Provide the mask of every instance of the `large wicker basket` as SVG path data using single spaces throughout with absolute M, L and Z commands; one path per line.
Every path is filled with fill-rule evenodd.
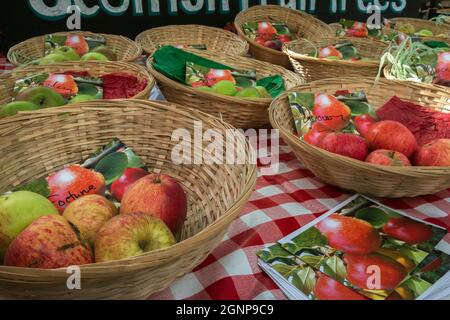
M 362 77 L 376 77 L 379 70 L 380 58 L 389 45 L 383 42 L 367 38 L 337 37 L 331 38 L 323 38 L 312 41 L 301 39 L 288 43 L 283 46 L 283 50 L 288 56 L 296 72 L 309 82 L 328 78 L 339 77 L 343 75 L 347 76 Z M 309 54 L 318 51 L 320 48 L 338 43 L 338 42 L 349 40 L 359 51 L 363 57 L 373 59 L 370 61 L 359 61 L 337 60 L 325 59 L 309 56 Z
M 51 65 L 39 66 L 31 66 L 24 68 L 17 68 L 0 76 L 0 105 L 8 103 L 11 101 L 15 82 L 25 77 L 34 75 L 40 73 L 50 73 L 70 71 L 88 71 L 92 76 L 97 77 L 110 73 L 122 72 L 133 75 L 139 79 L 147 79 L 147 85 L 144 90 L 133 97 L 135 99 L 148 99 L 150 93 L 156 82 L 153 76 L 149 74 L 145 67 L 130 63 L 123 62 L 83 61 L 76 61 L 74 62 L 68 62 Z
M 10 48 L 7 55 L 8 60 L 12 63 L 18 66 L 20 65 L 27 64 L 44 56 L 45 36 L 37 36 L 24 41 Z M 108 34 L 98 34 L 105 37 L 107 46 L 116 52 L 118 61 L 132 62 L 139 58 L 142 54 L 142 49 L 139 44 L 123 36 Z M 69 32 L 60 32 L 54 34 L 61 35 L 67 35 L 77 33 L 86 36 L 92 35 L 95 33 L 84 31 L 73 31 Z
M 271 98 L 255 99 L 247 99 L 227 96 L 205 92 L 201 92 L 193 88 L 170 79 L 153 68 L 152 63 L 152 58 L 150 57 L 147 62 L 147 66 L 151 73 L 156 79 L 162 92 L 168 101 L 185 105 L 202 111 L 220 118 L 238 128 L 259 128 L 269 123 L 268 112 L 268 108 L 272 100 Z M 283 78 L 287 89 L 304 83 L 301 77 L 293 72 L 272 64 L 244 57 L 220 55 L 215 53 L 206 52 L 197 50 L 194 53 L 201 56 L 238 69 L 256 70 L 257 74 L 260 78 L 277 74 L 280 74 Z M 194 52 L 191 49 L 186 51 Z
M 312 146 L 298 138 L 295 130 L 293 118 L 286 93 L 273 101 L 269 111 L 271 122 L 274 128 L 280 129 L 280 135 L 293 150 L 299 160 L 320 179 L 328 184 L 371 196 L 395 198 L 400 197 L 411 197 L 436 193 L 450 187 L 450 167 L 394 167 L 373 165 L 329 152 Z M 298 92 L 327 93 L 332 94 L 339 90 L 365 90 L 369 101 L 374 108 L 379 108 L 395 94 L 402 99 L 413 101 L 427 107 L 442 111 L 450 112 L 450 92 L 440 87 L 382 79 L 375 83 L 373 79 L 336 78 L 318 81 L 292 89 Z
M 306 13 L 276 5 L 263 5 L 261 6 L 254 6 L 239 13 L 235 19 L 235 26 L 240 36 L 250 44 L 250 52 L 256 59 L 265 61 L 282 66 L 286 68 L 291 68 L 288 57 L 282 52 L 262 46 L 251 39 L 246 35 L 242 27 L 244 23 L 249 22 L 269 21 L 286 23 L 290 30 L 299 37 L 311 40 L 322 37 L 328 37 L 333 36 L 331 28 L 323 22 Z
M 201 121 L 204 131 L 212 129 L 223 135 L 232 127 L 210 116 L 195 110 L 174 105 L 138 100 L 84 102 L 75 106 L 48 109 L 31 113 L 23 113 L 0 120 L 0 140 L 2 177 L 0 187 L 2 193 L 39 176 L 53 172 L 68 164 L 78 163 L 102 145 L 117 137 L 134 149 L 152 171 L 170 175 L 181 181 L 189 200 L 188 216 L 178 237 L 179 243 L 167 249 L 150 252 L 130 259 L 81 266 L 81 290 L 68 290 L 66 284 L 69 275 L 65 268 L 52 270 L 0 266 L 0 298 L 53 299 L 141 299 L 167 288 L 175 279 L 189 272 L 207 257 L 210 252 L 223 238 L 231 222 L 237 217 L 249 198 L 256 181 L 255 154 L 243 135 L 238 133 L 232 145 L 243 156 L 244 162 L 236 165 L 226 164 L 192 164 L 176 165 L 171 159 L 172 148 L 180 143 L 171 139 L 173 131 L 182 128 L 193 136 L 195 121 Z M 192 145 L 192 155 L 203 152 L 208 143 L 203 141 Z
M 249 46 L 246 42 L 236 35 L 223 29 L 199 25 L 170 25 L 147 30 L 139 34 L 136 38 L 136 42 L 140 44 L 146 53 L 150 55 L 162 45 L 206 45 L 207 50 L 217 53 L 242 56 L 247 54 Z
M 434 21 L 427 20 L 414 18 L 407 18 L 401 17 L 403 18 L 394 18 L 390 20 L 396 24 L 404 24 L 409 23 L 415 28 L 416 32 L 421 31 L 419 30 L 425 29 L 429 30 L 433 32 L 434 36 L 429 37 L 425 36 L 420 36 L 421 39 L 426 40 L 430 40 L 445 41 L 450 39 L 450 25 L 442 23 L 440 24 Z M 437 37 L 442 34 L 447 36 L 445 37 Z M 398 31 L 398 25 L 393 27 Z

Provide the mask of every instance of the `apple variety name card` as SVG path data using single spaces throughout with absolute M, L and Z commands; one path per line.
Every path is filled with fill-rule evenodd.
M 395 211 L 365 196 L 355 195 L 311 223 L 282 239 L 276 244 L 257 253 L 260 267 L 275 281 L 290 299 L 333 300 L 393 300 L 434 299 L 448 295 L 450 288 L 450 248 L 443 239 L 447 234 L 447 230 L 409 217 L 403 213 Z

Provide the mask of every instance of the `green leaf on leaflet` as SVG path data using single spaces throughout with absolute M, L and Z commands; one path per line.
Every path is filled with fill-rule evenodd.
M 383 210 L 379 208 L 373 207 L 366 207 L 368 208 L 363 208 L 357 211 L 355 217 L 359 219 L 364 220 L 368 222 L 374 226 L 374 228 L 378 229 L 382 227 L 387 223 L 389 219 L 389 215 Z
M 20 186 L 13 190 L 14 191 L 28 191 L 36 193 L 41 195 L 47 198 L 50 196 L 50 190 L 48 184 L 48 183 L 45 177 L 43 177 L 35 180 L 27 184 Z
M 127 168 L 144 168 L 145 166 L 145 164 L 140 157 L 139 157 L 130 149 L 126 149 L 124 152 L 126 155 L 128 159 L 128 164 Z
M 254 87 L 255 83 L 255 81 L 253 81 L 250 79 L 243 77 L 235 77 L 237 87 L 246 88 Z
M 327 240 L 325 236 L 315 227 L 310 228 L 294 238 L 289 242 L 289 246 L 285 247 L 283 244 L 283 248 L 294 254 L 296 254 L 303 249 L 309 249 L 315 247 L 323 246 L 327 245 Z
M 103 97 L 103 93 L 102 88 L 96 85 L 88 83 L 78 83 L 78 94 L 88 95 L 94 97 L 98 99 L 102 99 Z
M 410 290 L 414 292 L 415 297 L 419 296 L 429 289 L 432 285 L 426 281 L 421 279 L 418 277 L 411 277 L 403 283 L 403 286 L 407 286 Z
M 352 27 L 354 25 L 355 21 L 353 20 L 342 19 L 338 22 L 344 27 L 347 28 L 347 29 Z
M 362 101 L 352 100 L 348 100 L 344 103 L 351 109 L 352 113 L 352 116 L 357 116 L 367 114 L 374 114 L 374 112 L 372 107 L 369 103 Z
M 352 58 L 358 57 L 360 56 L 358 52 L 357 48 L 350 44 L 346 45 L 344 45 L 336 48 L 342 55 L 344 60 L 349 60 Z
M 292 274 L 292 278 L 290 281 L 291 283 L 306 295 L 313 293 L 316 283 L 316 275 L 314 270 L 310 267 L 306 267 L 300 269 L 294 273 Z
M 128 159 L 126 154 L 122 152 L 114 152 L 101 160 L 96 166 L 94 170 L 100 173 L 105 177 L 106 185 L 110 185 L 113 182 L 121 177 L 127 167 L 128 163 Z
M 343 282 L 347 275 L 346 270 L 346 268 L 342 259 L 336 255 L 333 255 L 333 256 L 325 258 L 322 264 L 324 271 L 324 273 L 328 275 L 334 279 L 340 282 Z
M 288 97 L 291 105 L 293 104 L 297 104 L 304 108 L 311 110 L 314 108 L 315 96 L 313 93 L 304 93 L 292 92 L 294 93 L 289 93 Z
M 309 265 L 314 268 L 318 270 L 319 270 L 322 264 L 322 263 L 326 257 L 323 255 L 303 255 L 300 257 L 300 261 L 301 260 Z
M 419 249 L 412 246 L 406 245 L 402 245 L 404 246 L 400 246 L 397 248 L 400 253 L 405 256 L 411 260 L 417 265 L 423 261 L 429 254 L 429 252 L 423 251 Z
M 382 37 L 382 33 L 381 29 L 368 29 L 368 35 L 371 37 L 377 38 L 381 38 Z
M 278 260 L 282 259 L 282 261 L 287 261 L 292 260 L 292 263 L 286 263 L 289 264 L 296 264 L 291 253 L 285 250 L 281 245 L 277 244 L 272 246 L 258 252 L 257 251 L 257 256 L 264 261 L 264 262 L 269 263 L 273 262 L 274 260 Z

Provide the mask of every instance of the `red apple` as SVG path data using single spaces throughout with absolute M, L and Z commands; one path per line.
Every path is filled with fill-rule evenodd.
M 264 43 L 264 46 L 271 49 L 281 51 L 283 43 L 281 41 L 274 39 L 276 40 L 269 40 Z
M 405 217 L 398 217 L 394 218 L 390 218 L 387 223 L 383 227 L 383 232 L 389 236 L 398 240 L 400 240 L 412 245 L 422 243 L 430 240 L 433 236 L 433 231 L 431 226 L 413 220 Z
M 364 115 L 354 117 L 353 120 L 356 129 L 360 134 L 361 136 L 365 137 L 371 125 L 377 122 L 377 120 L 368 114 L 364 114 Z
M 259 36 L 258 37 L 257 36 L 255 40 L 259 45 L 264 46 L 266 42 L 266 41 L 263 37 Z
M 366 162 L 374 164 L 382 165 L 387 166 L 412 166 L 409 160 L 404 154 L 394 151 L 380 149 L 382 150 L 377 150 L 370 153 L 366 159 Z
M 414 161 L 415 165 L 422 166 L 450 166 L 450 139 L 437 139 L 423 146 L 419 149 L 415 155 Z
M 320 272 L 315 286 L 314 291 L 315 296 L 320 300 L 369 300 L 367 298 L 348 287 L 326 275 Z
M 82 167 L 78 165 L 72 165 L 53 174 L 46 178 L 47 180 L 50 192 L 49 200 L 53 203 L 61 214 L 70 203 L 83 196 L 91 194 L 95 194 L 104 195 L 105 191 L 105 180 L 102 174 L 93 171 Z
M 346 105 L 335 97 L 331 95 L 325 94 L 316 94 L 314 104 L 313 110 L 313 114 L 316 118 L 316 121 L 319 122 L 331 130 L 340 130 L 346 127 L 350 121 L 351 115 L 351 109 Z
M 231 70 L 230 70 L 211 69 L 208 74 L 206 74 L 205 78 L 205 82 L 207 86 L 211 87 L 217 83 L 225 80 L 230 81 L 236 85 L 236 81 L 232 74 Z
M 112 183 L 111 188 L 111 194 L 120 202 L 122 199 L 124 194 L 131 184 L 150 173 L 145 170 L 140 168 L 127 168 L 121 177 L 117 180 Z
M 343 57 L 342 53 L 333 46 L 326 46 L 328 47 L 321 48 L 319 51 L 319 58 L 322 58 L 335 57 L 339 59 L 343 59 Z
M 277 33 L 277 31 L 273 25 L 269 22 L 259 22 L 257 31 L 258 35 L 264 35 L 265 37 L 269 37 L 273 38 Z
M 443 82 L 450 82 L 450 52 L 439 52 L 438 55 L 438 61 L 436 66 L 437 80 Z
M 291 36 L 290 36 L 286 34 L 281 34 L 283 35 L 280 35 L 276 38 L 283 43 L 287 43 L 292 41 L 292 40 Z
M 369 148 L 373 150 L 384 149 L 396 151 L 402 153 L 407 157 L 409 157 L 417 150 L 417 142 L 415 137 L 411 131 L 405 126 L 399 122 L 388 120 L 382 120 L 370 126 L 365 138 Z
M 58 74 L 52 74 L 43 82 L 43 86 L 49 87 L 53 89 L 61 95 L 66 98 L 76 95 L 78 92 L 78 86 L 75 81 L 72 75 Z
M 59 215 L 47 215 L 39 218 L 22 231 L 9 247 L 6 253 L 4 261 L 5 265 L 10 266 L 33 268 L 52 269 L 66 267 L 73 265 L 79 265 L 88 264 L 93 262 L 93 257 L 90 249 L 78 238 L 77 234 L 67 220 L 63 217 Z
M 312 145 L 320 147 L 322 141 L 327 135 L 331 133 L 327 128 L 323 126 L 319 123 L 314 123 L 310 130 L 303 136 L 304 141 Z
M 330 133 L 322 139 L 320 146 L 323 149 L 333 153 L 359 160 L 364 161 L 368 155 L 368 151 L 367 146 L 363 138 L 359 136 L 354 134 L 334 133 Z
M 84 36 L 76 34 L 73 34 L 68 36 L 66 40 L 65 45 L 70 47 L 74 49 L 78 54 L 80 57 L 89 52 L 89 46 Z
M 369 223 L 363 220 L 338 214 L 333 214 L 319 222 L 316 226 L 326 237 L 330 246 L 343 252 L 357 254 L 367 254 L 375 251 L 381 246 L 381 239 L 377 230 Z
M 142 212 L 160 218 L 166 223 L 173 233 L 177 233 L 181 228 L 187 215 L 187 197 L 181 185 L 174 178 L 161 174 L 150 174 L 133 183 L 124 194 L 122 199 L 120 213 L 125 214 L 136 212 Z

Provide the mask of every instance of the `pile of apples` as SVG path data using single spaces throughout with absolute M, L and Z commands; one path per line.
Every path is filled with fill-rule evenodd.
M 292 37 L 288 34 L 279 34 L 274 26 L 269 22 L 263 21 L 265 22 L 259 22 L 256 36 L 255 41 L 259 44 L 268 48 L 280 51 L 282 50 L 283 43 L 287 43 L 293 41 Z
M 117 55 L 112 49 L 104 45 L 98 46 L 90 51 L 88 43 L 83 35 L 73 34 L 68 35 L 64 46 L 57 48 L 51 53 L 39 59 L 39 65 L 45 65 L 68 61 L 89 61 L 93 60 L 98 61 L 117 61 Z
M 166 248 L 176 243 L 174 235 L 181 229 L 187 214 L 187 197 L 182 187 L 175 179 L 163 174 L 154 174 L 138 168 L 128 168 L 121 177 L 112 184 L 111 193 L 115 200 L 120 201 L 120 210 L 113 201 L 105 197 L 105 177 L 99 173 L 74 164 L 46 178 L 50 193 L 48 198 L 36 193 L 24 190 L 8 193 L 0 197 L 0 260 L 7 266 L 50 269 L 130 258 L 154 250 Z
M 333 153 L 377 165 L 394 166 L 450 166 L 450 139 L 437 139 L 420 147 L 413 133 L 404 125 L 398 121 L 385 120 L 379 121 L 369 114 L 360 115 L 352 118 L 352 112 L 349 107 L 334 96 L 326 94 L 316 94 L 312 113 L 316 121 L 311 128 L 303 137 L 305 142 Z M 342 130 L 348 126 L 352 122 L 359 134 L 351 133 L 343 133 Z

